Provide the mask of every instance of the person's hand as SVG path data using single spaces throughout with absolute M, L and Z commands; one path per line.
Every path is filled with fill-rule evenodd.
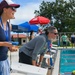
M 41 67 L 41 64 L 38 64 L 35 66 L 40 67 Z
M 18 50 L 18 46 L 12 46 L 12 47 L 8 49 L 12 52 L 13 52 Z
M 8 42 L 4 42 L 4 46 L 9 47 L 7 48 L 12 48 L 13 44 L 12 46 L 12 43 Z

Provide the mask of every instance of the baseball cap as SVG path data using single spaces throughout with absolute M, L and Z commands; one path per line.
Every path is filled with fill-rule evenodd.
M 0 4 L 0 9 L 2 9 L 8 6 L 18 8 L 20 7 L 20 5 L 13 2 L 14 1 L 8 0 L 3 0 Z

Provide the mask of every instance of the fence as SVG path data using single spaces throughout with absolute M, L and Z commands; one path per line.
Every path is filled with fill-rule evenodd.
M 65 46 L 68 47 L 72 46 L 73 48 L 75 45 L 74 46 L 75 42 L 73 44 L 71 41 L 71 35 L 74 33 L 75 35 L 75 32 L 63 32 L 59 32 L 57 39 L 57 41 L 52 43 L 59 45 L 57 46 L 61 46 L 64 47 L 61 37 L 62 37 L 62 35 L 66 34 L 67 38 L 68 38 L 67 42 Z

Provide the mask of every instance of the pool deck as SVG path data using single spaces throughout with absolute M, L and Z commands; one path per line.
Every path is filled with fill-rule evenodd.
M 52 75 L 59 75 L 59 68 L 60 56 L 60 49 L 57 54 L 56 60 L 54 65 L 54 69 L 52 73 Z

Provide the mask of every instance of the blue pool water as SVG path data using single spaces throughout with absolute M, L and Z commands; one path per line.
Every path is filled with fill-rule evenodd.
M 60 57 L 60 73 L 61 75 L 65 75 L 65 73 L 70 73 L 74 70 L 75 70 L 75 50 L 73 49 L 74 50 L 70 49 L 65 49 L 67 50 L 61 50 Z M 68 74 L 68 75 L 69 75 L 70 74 Z

